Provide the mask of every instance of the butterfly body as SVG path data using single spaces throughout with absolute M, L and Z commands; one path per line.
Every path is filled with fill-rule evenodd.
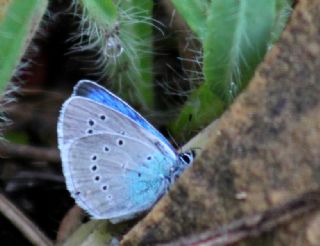
M 93 82 L 84 80 L 75 85 L 73 94 L 63 105 L 58 123 L 58 139 L 63 167 L 63 172 L 66 179 L 67 187 L 77 204 L 88 212 L 94 219 L 122 219 L 149 209 L 168 189 L 175 180 L 190 164 L 194 156 L 193 152 L 178 154 L 166 139 L 148 122 L 128 105 L 110 92 Z

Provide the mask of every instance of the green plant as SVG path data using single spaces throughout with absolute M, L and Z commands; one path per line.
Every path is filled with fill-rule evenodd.
M 26 49 L 38 27 L 44 13 L 47 7 L 47 1 L 41 0 L 31 0 L 25 1 L 14 0 L 5 2 L 0 4 L 2 10 L 0 14 L 0 92 L 2 94 L 15 72 Z
M 82 13 L 79 33 L 76 34 L 74 38 L 80 40 L 74 48 L 76 50 L 97 49 L 97 57 L 96 61 L 101 73 L 107 75 L 112 86 L 120 95 L 121 97 L 138 104 L 145 110 L 152 108 L 154 97 L 152 81 L 152 50 L 151 46 L 152 38 L 152 31 L 151 14 L 153 5 L 152 1 L 146 0 L 112 1 L 110 0 L 82 0 L 73 2 L 75 6 L 80 6 Z
M 201 86 L 194 91 L 182 109 L 180 115 L 171 127 L 175 135 L 178 136 L 180 132 L 189 137 L 192 131 L 196 131 L 203 127 L 219 116 L 230 104 L 242 89 L 247 85 L 254 73 L 257 66 L 262 60 L 266 52 L 273 42 L 277 40 L 286 22 L 290 7 L 290 2 L 286 0 L 273 0 L 269 1 L 259 0 L 246 0 L 242 1 L 232 0 L 196 1 L 188 1 L 188 4 L 178 0 L 173 0 L 174 5 L 203 45 L 203 70 L 204 80 Z
M 13 76 L 19 74 L 19 69 L 25 65 L 20 63 L 23 56 L 31 40 L 38 28 L 47 7 L 48 2 L 45 0 L 31 0 L 25 1 L 14 0 L 10 1 L 0 1 L 0 99 L 2 104 L 0 106 L 0 129 L 8 123 L 8 119 L 4 115 L 2 107 L 4 103 L 9 101 L 10 99 L 5 92 L 8 87 Z M 16 88 L 16 86 L 11 86 L 10 92 Z

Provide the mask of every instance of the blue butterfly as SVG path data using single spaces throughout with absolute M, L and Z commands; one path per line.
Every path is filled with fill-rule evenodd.
M 87 80 L 80 80 L 74 88 L 72 96 L 63 104 L 57 127 L 59 148 L 61 155 L 64 176 L 66 180 L 67 188 L 78 205 L 88 212 L 95 219 L 109 219 L 115 222 L 130 218 L 152 207 L 176 179 L 192 162 L 195 156 L 195 151 L 188 151 L 179 155 L 166 138 L 138 113 L 125 102 L 104 88 L 94 82 Z

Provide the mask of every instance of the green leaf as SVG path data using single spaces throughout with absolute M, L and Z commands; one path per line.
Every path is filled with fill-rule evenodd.
M 74 35 L 80 37 L 80 42 L 76 47 L 82 47 L 78 50 L 95 49 L 98 53 L 98 57 L 96 61 L 102 73 L 107 75 L 110 82 L 111 89 L 115 91 L 123 98 L 135 104 L 140 106 L 145 110 L 149 109 L 153 107 L 154 94 L 152 80 L 152 16 L 153 2 L 149 0 L 139 0 L 113 1 L 91 0 L 81 0 L 81 5 L 84 11 L 80 25 L 81 26 L 80 35 Z
M 187 124 L 190 126 L 190 131 L 194 131 L 205 126 L 217 117 L 233 100 L 238 93 L 245 87 L 252 77 L 257 66 L 262 60 L 266 52 L 272 38 L 272 31 L 276 17 L 276 0 L 271 0 L 267 1 L 263 0 L 216 0 L 211 2 L 210 11 L 206 23 L 206 33 L 203 43 L 203 70 L 205 81 L 192 95 L 172 128 L 176 134 Z M 186 120 L 186 114 L 189 114 L 188 123 Z
M 208 90 L 204 87 L 203 87 L 193 93 L 184 107 L 177 120 L 171 125 L 171 129 L 175 134 L 175 136 L 179 138 L 184 140 L 188 138 L 195 133 L 199 131 L 201 126 L 205 123 L 210 122 L 221 114 L 225 108 L 223 103 L 217 95 L 213 94 L 211 90 Z
M 65 246 L 88 246 L 92 245 L 99 246 L 111 245 L 113 242 L 117 241 L 115 238 L 123 234 L 125 230 L 128 230 L 128 223 L 112 224 L 106 220 L 92 220 L 82 225 L 62 244 Z
M 107 245 L 111 242 L 112 238 L 110 234 L 108 232 L 108 224 L 110 224 L 106 221 L 96 221 L 92 220 L 94 221 L 89 221 L 88 223 L 84 224 L 77 230 L 73 233 L 63 245 L 66 246 L 77 246 L 98 245 L 96 246 L 103 245 Z
M 152 80 L 153 78 L 152 73 L 153 65 L 152 61 L 153 57 L 152 52 L 152 13 L 153 5 L 152 1 L 132 0 L 131 2 L 131 6 L 126 6 L 126 9 L 135 8 L 141 12 L 135 18 L 134 23 L 129 23 L 123 27 L 125 34 L 121 36 L 127 39 L 128 46 L 132 46 L 135 51 L 133 57 L 128 58 L 134 68 L 130 72 L 130 69 L 126 79 L 131 82 L 131 87 L 136 89 L 137 95 L 140 99 L 139 101 L 141 102 L 145 109 L 152 108 L 154 103 L 154 94 Z M 134 40 L 128 40 L 128 37 L 134 37 Z
M 152 109 L 154 102 L 154 96 L 152 71 L 153 67 L 152 56 L 152 16 L 153 3 L 149 0 L 130 0 L 126 1 L 119 1 L 118 7 L 119 13 L 119 20 L 120 24 L 119 29 L 119 37 L 124 52 L 118 57 L 108 63 L 106 67 L 106 71 L 115 89 L 122 97 L 136 105 L 138 104 L 145 111 Z
M 203 39 L 206 32 L 206 25 L 205 25 L 207 17 L 207 13 L 209 5 L 209 1 L 205 0 L 192 0 L 186 1 L 176 0 L 172 0 L 172 4 L 173 3 L 180 14 L 185 20 L 193 32 L 201 39 Z
M 208 32 L 204 44 L 204 70 L 205 82 L 203 86 L 221 96 L 224 102 L 228 104 L 232 101 L 237 94 L 248 82 L 254 73 L 256 66 L 260 63 L 266 52 L 271 36 L 272 28 L 274 24 L 276 11 L 275 4 L 275 0 L 263 1 L 265 0 L 247 0 L 243 1 L 233 0 L 216 0 L 212 2 L 211 8 L 212 12 L 208 19 Z
M 85 10 L 88 11 L 88 15 L 92 18 L 99 24 L 105 25 L 107 23 L 110 27 L 114 25 L 117 19 L 118 12 L 116 7 L 112 0 L 81 0 L 81 2 Z
M 278 40 L 283 30 L 292 11 L 292 4 L 293 0 L 277 0 L 276 5 L 276 16 L 272 32 L 272 36 L 271 45 Z
M 6 8 L 4 12 L 1 12 L 0 21 L 0 93 L 4 90 L 14 73 L 16 68 L 28 45 L 38 27 L 47 6 L 47 0 L 30 0 L 26 1 L 16 0 L 12 0 Z

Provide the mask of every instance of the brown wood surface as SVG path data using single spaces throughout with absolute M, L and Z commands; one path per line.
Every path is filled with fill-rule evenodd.
M 167 196 L 158 203 L 154 209 L 125 236 L 122 245 L 151 244 L 167 242 L 186 236 L 199 233 L 210 228 L 214 230 L 247 216 L 263 212 L 289 202 L 306 193 L 320 188 L 320 24 L 320 0 L 301 0 L 296 6 L 287 26 L 278 43 L 274 46 L 258 69 L 248 88 L 237 98 L 232 106 L 220 119 L 216 128 L 207 135 L 208 141 L 191 169 L 186 172 Z M 258 233 L 255 237 L 241 240 L 240 245 L 320 245 L 319 231 L 320 211 L 319 207 L 290 220 L 263 233 Z

